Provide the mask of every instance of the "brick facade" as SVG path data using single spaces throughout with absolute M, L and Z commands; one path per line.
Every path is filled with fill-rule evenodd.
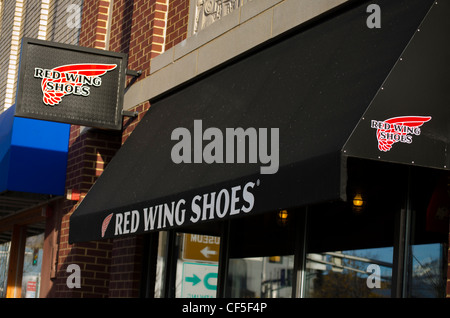
M 43 31 L 47 40 L 89 47 L 127 53 L 129 57 L 128 68 L 132 70 L 143 70 L 142 75 L 135 81 L 139 81 L 150 75 L 152 59 L 172 48 L 187 38 L 190 6 L 191 0 L 54 0 L 32 1 L 28 0 L 0 1 L 0 70 L 14 79 L 15 70 L 11 68 L 11 62 L 17 54 L 18 39 L 11 41 L 14 26 L 19 29 L 20 36 L 40 37 Z M 70 217 L 81 200 L 64 199 L 50 207 L 46 222 L 46 242 L 50 268 L 43 268 L 42 280 L 47 280 L 45 293 L 41 292 L 41 297 L 73 297 L 77 298 L 98 297 L 140 297 L 145 250 L 144 236 L 140 235 L 123 238 L 100 241 L 69 244 L 69 235 Z M 66 187 L 66 191 L 80 192 L 82 199 L 100 176 L 117 151 L 132 133 L 151 106 L 148 100 L 133 106 L 129 110 L 138 112 L 138 116 L 134 118 L 125 117 L 123 121 L 123 130 L 119 132 L 103 131 L 72 125 L 70 135 Z M 75 5 L 82 9 L 81 28 L 67 27 L 67 9 L 69 5 Z M 81 288 L 68 288 L 67 279 L 70 274 L 66 271 L 70 264 L 77 264 L 81 270 Z M 7 98 L 7 76 L 0 80 L 0 113 Z M 448 254 L 447 297 L 450 298 L 450 253 Z M 24 15 L 19 15 L 17 8 L 23 8 Z M 47 21 L 44 32 L 42 28 L 42 21 Z M 10 90 L 16 88 L 13 80 L 14 85 L 10 85 Z M 49 16 L 42 17 L 45 10 Z M 127 83 L 132 85 L 130 76 Z M 9 95 L 14 96 L 12 90 Z
M 57 266 L 52 288 L 49 293 L 49 297 L 108 297 L 109 289 L 112 243 L 111 241 L 92 242 L 69 244 L 69 233 L 70 217 L 80 201 L 65 199 L 59 215 L 60 221 L 60 228 L 57 235 Z M 80 192 L 82 199 L 95 182 L 121 145 L 121 132 L 113 132 L 103 131 L 72 125 L 70 134 L 66 184 L 66 191 Z M 84 1 L 79 45 L 81 46 L 105 49 L 107 44 L 107 28 L 109 1 Z M 71 289 L 67 287 L 67 279 L 71 273 L 67 273 L 67 268 L 71 263 L 80 266 L 81 274 L 81 288 L 75 288 Z
M 120 0 L 114 3 L 111 28 L 110 49 L 114 51 L 129 53 L 129 69 L 142 71 L 141 79 L 149 75 L 150 71 L 151 60 L 168 48 L 166 42 L 170 35 L 166 30 L 171 25 L 169 20 L 172 15 L 179 14 L 178 9 L 171 12 L 166 0 L 147 1 L 139 0 L 132 2 Z M 111 271 L 109 297 L 138 297 L 141 288 L 140 283 L 143 248 L 143 237 L 138 235 L 133 237 L 114 240 L 112 251 Z M 130 109 L 138 112 L 138 116 L 134 118 L 125 118 L 123 126 L 122 143 L 128 138 L 150 107 L 150 102 L 145 102 Z M 185 20 L 186 25 L 184 35 L 172 40 L 171 45 L 184 39 L 187 33 L 187 16 Z M 184 0 L 178 2 L 178 8 L 182 5 L 188 9 L 190 1 Z M 179 22 L 172 19 L 171 21 Z
M 167 30 L 166 49 L 169 49 L 182 41 L 186 38 L 188 30 L 189 8 L 189 0 L 173 0 L 175 1 L 170 1 L 169 8 L 167 24 Z
M 166 46 L 166 39 L 170 38 L 170 47 L 184 39 L 187 31 L 187 18 L 181 18 L 180 14 L 186 14 L 189 6 L 189 0 L 177 1 L 169 7 L 166 0 L 147 1 L 143 0 L 127 1 L 123 0 L 115 1 L 111 9 L 110 1 L 84 0 L 79 45 L 128 53 L 129 57 L 128 69 L 144 71 L 140 78 L 145 78 L 150 72 L 150 60 L 163 52 Z M 65 199 L 59 215 L 60 222 L 57 241 L 57 268 L 48 297 L 139 297 L 140 292 L 142 255 L 143 255 L 143 237 L 139 236 L 105 241 L 70 244 L 68 242 L 70 216 L 79 202 Z M 118 133 L 97 131 L 73 125 L 71 129 L 66 186 L 66 190 L 78 190 L 82 198 L 89 190 L 120 146 L 129 136 L 150 107 L 149 101 L 131 108 L 139 114 L 136 118 L 124 118 L 123 131 Z M 81 288 L 68 289 L 66 282 L 69 275 L 66 268 L 71 264 L 78 264 L 81 270 Z M 179 32 L 180 23 L 184 23 L 183 32 Z M 180 11 L 182 7 L 186 9 L 184 13 Z M 170 32 L 165 31 L 169 25 Z
M 80 46 L 102 49 L 107 49 L 108 37 L 108 27 L 110 11 L 110 0 L 103 0 L 101 1 L 84 1 L 83 6 L 82 22 L 80 36 Z
M 79 201 L 65 199 L 60 212 L 60 228 L 58 232 L 57 264 L 56 273 L 52 288 L 49 294 L 50 297 L 107 297 L 108 293 L 110 265 L 111 259 L 112 242 L 108 241 L 90 242 L 73 244 L 69 244 L 69 229 L 70 217 Z M 70 189 L 79 192 L 82 199 L 95 182 L 120 146 L 120 133 L 105 132 L 94 130 L 83 131 L 82 127 L 73 125 L 70 133 L 66 186 L 66 190 Z M 80 266 L 81 274 L 81 288 L 68 289 L 66 284 L 67 278 L 71 273 L 66 272 L 69 264 L 76 264 Z

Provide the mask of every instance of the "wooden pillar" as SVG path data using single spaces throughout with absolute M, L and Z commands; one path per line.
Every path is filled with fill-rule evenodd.
M 7 282 L 7 287 L 6 298 L 21 298 L 21 290 L 23 271 L 24 256 L 25 252 L 26 234 L 26 226 L 16 224 L 13 227 L 13 231 L 11 240 L 10 253 Z

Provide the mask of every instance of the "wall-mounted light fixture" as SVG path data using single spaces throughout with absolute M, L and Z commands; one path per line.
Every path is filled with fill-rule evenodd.
M 361 194 L 360 193 L 356 193 L 354 197 L 352 203 L 352 210 L 357 213 L 361 213 L 364 208 L 366 204 L 366 203 Z
M 285 226 L 287 224 L 288 220 L 288 211 L 286 210 L 280 210 L 278 213 L 277 217 L 277 221 L 280 226 Z

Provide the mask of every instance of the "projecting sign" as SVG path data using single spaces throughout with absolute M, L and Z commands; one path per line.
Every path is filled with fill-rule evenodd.
M 122 129 L 122 108 L 127 61 L 127 55 L 119 53 L 27 38 L 23 38 L 22 45 L 16 103 L 16 116 L 68 123 L 107 129 Z

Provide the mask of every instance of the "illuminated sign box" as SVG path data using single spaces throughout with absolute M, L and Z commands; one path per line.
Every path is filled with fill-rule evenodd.
M 127 62 L 127 55 L 125 54 L 27 38 L 23 38 L 22 45 L 16 103 L 16 116 L 73 124 L 106 129 L 120 130 L 122 126 L 122 115 L 123 99 Z

